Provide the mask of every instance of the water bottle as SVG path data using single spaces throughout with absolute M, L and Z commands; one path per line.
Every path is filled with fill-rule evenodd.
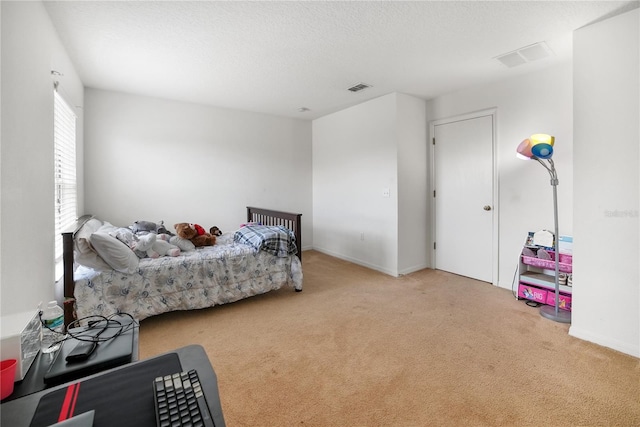
M 64 312 L 62 308 L 58 306 L 56 301 L 50 301 L 44 310 L 41 316 L 42 323 L 41 350 L 44 353 L 50 353 L 55 352 L 59 348 L 64 337 Z

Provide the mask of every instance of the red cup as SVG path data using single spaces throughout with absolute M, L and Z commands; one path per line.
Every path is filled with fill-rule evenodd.
M 16 359 L 9 359 L 0 361 L 0 400 L 4 399 L 11 395 L 14 389 L 15 372 L 17 363 Z

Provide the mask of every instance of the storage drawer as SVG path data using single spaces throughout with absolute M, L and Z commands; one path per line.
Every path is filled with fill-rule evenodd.
M 523 283 L 519 283 L 518 294 L 519 297 L 545 304 L 547 303 L 548 295 L 552 293 L 544 289 L 539 288 Z
M 564 310 L 571 311 L 572 296 L 561 293 L 559 295 L 559 308 Z M 546 305 L 550 305 L 555 307 L 555 291 L 548 291 L 547 296 Z

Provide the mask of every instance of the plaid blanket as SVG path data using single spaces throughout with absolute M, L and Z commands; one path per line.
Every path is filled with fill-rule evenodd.
M 283 226 L 247 225 L 236 231 L 234 235 L 234 241 L 240 243 L 246 244 L 253 247 L 257 250 L 263 250 L 278 257 L 285 257 L 297 254 L 297 250 L 295 234 L 287 228 Z

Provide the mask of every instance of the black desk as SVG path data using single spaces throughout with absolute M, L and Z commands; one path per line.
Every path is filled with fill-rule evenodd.
M 183 370 L 196 369 L 198 373 L 206 399 L 216 427 L 225 427 L 225 424 L 218 392 L 217 378 L 212 366 L 203 348 L 198 345 L 192 345 L 169 352 L 177 354 Z M 0 409 L 0 425 L 16 427 L 28 427 L 35 412 L 41 397 L 51 392 L 65 388 L 69 383 L 60 385 L 10 401 L 3 403 Z M 82 381 L 106 375 L 134 365 L 142 366 L 155 358 L 151 358 L 125 365 L 83 378 Z M 119 427 L 127 427 L 123 425 Z

